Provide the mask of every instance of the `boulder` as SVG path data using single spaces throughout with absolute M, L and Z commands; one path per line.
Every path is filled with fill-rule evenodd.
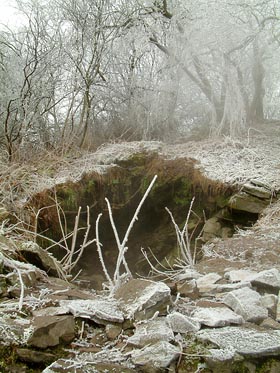
M 58 276 L 60 267 L 61 267 L 59 263 L 50 253 L 43 249 L 37 244 L 31 241 L 29 241 L 21 244 L 20 248 L 20 252 L 23 257 L 30 263 L 43 270 L 51 276 Z
M 69 315 L 63 316 L 39 316 L 34 318 L 33 325 L 33 332 L 28 341 L 28 345 L 33 346 L 39 348 L 45 348 L 59 345 L 61 343 L 70 343 L 75 337 L 75 324 L 73 316 Z
M 218 217 L 212 217 L 206 221 L 204 226 L 203 229 L 203 235 L 202 237 L 205 242 L 217 237 L 221 237 L 222 227 L 222 225 Z
M 137 346 L 142 347 L 148 344 L 157 342 L 158 341 L 170 341 L 174 339 L 174 335 L 172 329 L 167 323 L 165 318 L 155 318 L 157 319 L 146 321 L 136 325 L 136 328 L 134 334 L 128 338 L 127 343 L 133 345 Z
M 197 287 L 200 293 L 207 293 L 213 291 L 216 287 L 216 282 L 223 278 L 223 277 L 216 273 L 210 273 L 203 276 L 196 280 Z
M 253 271 L 245 269 L 240 269 L 236 270 L 232 270 L 225 273 L 224 277 L 232 283 L 243 282 L 250 282 L 254 277 L 258 273 L 255 271 Z
M 177 359 L 181 352 L 179 348 L 173 345 L 166 341 L 161 341 L 154 344 L 147 346 L 140 350 L 133 350 L 131 353 L 131 357 L 132 361 L 135 365 L 142 366 L 150 366 L 155 368 L 159 368 L 163 369 L 168 367 L 172 361 Z
M 74 317 L 78 317 L 92 320 L 98 324 L 106 325 L 108 322 L 115 323 L 121 323 L 125 320 L 122 312 L 119 307 L 118 303 L 115 299 L 107 297 L 97 296 L 95 299 L 83 300 L 61 300 L 59 304 L 63 308 L 68 310 L 68 313 L 71 313 Z
M 268 317 L 268 312 L 266 308 L 261 305 L 261 296 L 255 291 L 248 287 L 245 287 L 240 289 L 232 291 L 225 295 L 223 302 L 228 306 L 234 310 L 235 312 L 243 317 L 245 321 L 254 322 L 258 323 Z
M 193 318 L 178 312 L 174 312 L 172 313 L 167 315 L 166 320 L 173 332 L 178 333 L 182 333 L 195 332 L 199 330 L 201 326 L 199 322 Z
M 17 303 L 14 308 L 12 303 L 11 307 L 13 307 L 13 312 L 6 307 L 6 311 L 0 312 L 0 344 L 6 346 L 13 345 L 17 344 L 18 345 L 26 343 L 26 336 L 30 335 L 31 329 L 30 322 L 27 318 L 23 318 L 18 314 L 16 312 Z
M 126 319 L 146 319 L 153 316 L 155 312 L 166 313 L 166 308 L 171 302 L 171 297 L 170 299 L 171 292 L 170 288 L 162 282 L 157 282 L 141 279 L 131 279 L 117 290 L 114 296 L 119 302 Z
M 204 329 L 197 332 L 196 336 L 199 340 L 213 343 L 221 349 L 230 349 L 241 355 L 246 357 L 259 358 L 269 356 L 278 356 L 280 353 L 280 331 L 276 330 L 268 331 L 260 330 L 253 326 L 251 327 L 231 327 L 227 326 L 219 329 Z
M 259 325 L 262 327 L 268 329 L 280 330 L 280 323 L 269 317 L 269 318 L 266 319 L 262 321 L 263 322 Z
M 219 327 L 226 326 L 232 324 L 242 324 L 244 321 L 243 317 L 237 314 L 228 308 L 226 307 L 197 307 L 194 311 L 192 316 L 196 320 L 201 324 L 211 327 Z
M 277 304 L 278 298 L 276 295 L 272 294 L 266 294 L 261 297 L 261 305 L 267 309 L 269 313 L 269 315 L 275 319 L 276 317 Z
M 30 349 L 24 348 L 16 348 L 16 353 L 20 360 L 24 362 L 30 363 L 41 364 L 45 364 L 53 362 L 56 358 L 54 354 L 50 353 L 47 353 L 43 351 L 38 351 Z
M 260 272 L 253 278 L 251 282 L 252 286 L 256 287 L 258 291 L 263 291 L 270 292 L 277 295 L 280 290 L 280 273 L 277 269 L 273 268 L 271 269 Z
M 247 183 L 243 185 L 242 190 L 247 193 L 251 195 L 262 199 L 266 199 L 270 200 L 272 196 L 272 192 L 269 186 L 253 184 L 251 183 Z
M 258 214 L 262 212 L 268 205 L 270 201 L 261 199 L 252 195 L 250 195 L 244 192 L 239 192 L 241 193 L 236 194 L 230 198 L 228 205 L 231 209 L 240 211 L 244 211 L 250 213 Z
M 111 324 L 107 324 L 105 328 L 106 335 L 109 340 L 115 340 L 122 332 L 122 328 L 121 326 L 117 324 L 118 325 Z
M 197 299 L 199 296 L 199 292 L 197 287 L 196 280 L 192 279 L 194 280 L 187 281 L 182 284 L 178 283 L 177 286 L 177 292 L 181 294 L 180 295 L 184 297 L 188 297 L 192 299 Z
M 90 353 L 86 352 L 80 353 L 75 353 L 75 355 L 70 358 L 60 359 L 56 361 L 46 368 L 42 373 L 85 373 L 106 373 L 110 372 L 121 373 L 130 373 L 135 372 L 135 367 L 132 363 L 128 361 L 127 356 L 123 354 L 116 347 L 111 349 L 105 349 L 100 351 L 96 353 Z

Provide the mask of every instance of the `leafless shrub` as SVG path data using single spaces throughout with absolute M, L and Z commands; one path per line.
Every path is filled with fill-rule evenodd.
M 99 222 L 102 215 L 103 214 L 99 214 L 96 223 L 96 241 L 97 249 L 100 261 L 105 275 L 109 283 L 109 288 L 111 295 L 119 287 L 123 279 L 126 278 L 131 277 L 131 273 L 128 267 L 127 263 L 125 259 L 125 254 L 129 247 L 126 246 L 129 236 L 134 224 L 138 218 L 139 213 L 143 204 L 152 188 L 157 178 L 157 175 L 155 175 L 149 186 L 146 191 L 138 205 L 132 219 L 129 224 L 123 239 L 121 242 L 113 217 L 112 210 L 109 200 L 106 198 L 105 200 L 107 204 L 109 215 L 110 221 L 114 234 L 116 242 L 118 249 L 118 255 L 115 269 L 114 273 L 113 278 L 111 278 L 105 265 L 102 253 L 102 245 L 99 239 Z M 121 275 L 121 267 L 122 263 L 125 268 L 125 272 Z
M 192 209 L 194 201 L 194 197 L 191 201 L 190 205 L 185 222 L 182 229 L 180 229 L 174 218 L 174 217 L 170 210 L 166 206 L 166 210 L 170 216 L 172 222 L 175 229 L 176 236 L 177 240 L 178 252 L 178 256 L 173 266 L 165 257 L 165 264 L 161 263 L 150 250 L 150 254 L 155 261 L 157 265 L 153 265 L 146 251 L 142 247 L 142 252 L 145 258 L 149 264 L 151 268 L 153 275 L 160 276 L 173 280 L 177 279 L 183 275 L 187 268 L 193 268 L 196 262 L 197 252 L 197 244 L 199 239 L 201 235 L 201 231 L 195 239 L 194 247 L 190 244 L 193 242 L 194 234 L 200 222 L 200 218 Z M 191 234 L 188 227 L 191 214 L 195 214 L 199 218 L 197 223 Z

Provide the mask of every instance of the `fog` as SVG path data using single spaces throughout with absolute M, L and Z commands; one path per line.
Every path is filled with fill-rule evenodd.
M 106 141 L 135 140 L 149 140 L 180 141 L 187 138 L 201 138 L 207 136 L 243 136 L 249 128 L 269 122 L 278 122 L 280 114 L 279 95 L 280 90 L 279 77 L 280 17 L 279 3 L 275 0 L 269 0 L 265 2 L 236 0 L 229 3 L 225 0 L 207 1 L 143 1 L 77 0 L 68 4 L 61 0 L 40 1 L 18 0 L 16 13 L 2 0 L 0 4 L 2 22 L 15 23 L 14 32 L 2 26 L 0 50 L 1 76 L 0 111 L 1 129 L 0 136 L 2 153 L 7 154 L 9 159 L 26 149 L 68 149 L 73 147 L 91 149 Z

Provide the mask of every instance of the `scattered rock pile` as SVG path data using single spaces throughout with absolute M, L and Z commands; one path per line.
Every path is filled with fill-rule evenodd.
M 11 372 L 14 365 L 21 366 L 21 372 L 28 372 L 28 366 L 32 366 L 33 371 L 46 373 L 65 372 L 163 372 L 167 369 L 171 372 L 212 372 L 231 372 L 243 371 L 256 372 L 260 366 L 264 372 L 280 372 L 280 272 L 275 268 L 259 272 L 245 269 L 230 269 L 221 273 L 200 273 L 193 269 L 181 274 L 181 280 L 172 285 L 143 279 L 133 279 L 124 284 L 110 298 L 107 293 L 83 290 L 62 280 L 46 276 L 44 272 L 33 266 L 10 259 L 3 255 L 0 259 L 1 285 L 0 318 L 0 339 L 1 349 L 8 351 L 13 345 L 13 359 L 2 359 L 2 372 Z M 24 283 L 24 295 L 21 287 Z

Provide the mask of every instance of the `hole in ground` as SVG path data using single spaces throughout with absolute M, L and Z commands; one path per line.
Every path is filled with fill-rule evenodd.
M 112 276 L 114 270 L 118 252 L 108 214 L 105 196 L 110 200 L 113 210 L 114 219 L 121 241 L 124 236 L 129 223 L 141 199 L 154 175 L 158 175 L 157 181 L 141 209 L 140 213 L 128 240 L 126 258 L 132 273 L 147 275 L 150 269 L 148 264 L 142 255 L 141 248 L 150 248 L 157 258 L 161 260 L 170 255 L 176 250 L 176 235 L 169 216 L 164 208 L 167 207 L 171 210 L 177 223 L 181 226 L 186 218 L 191 200 L 195 197 L 193 208 L 197 216 L 193 217 L 189 223 L 190 229 L 194 228 L 200 220 L 193 238 L 200 232 L 205 220 L 217 214 L 219 222 L 223 226 L 232 230 L 236 224 L 240 227 L 249 225 L 257 220 L 257 215 L 247 214 L 235 214 L 225 207 L 231 195 L 235 192 L 233 187 L 209 180 L 196 168 L 196 161 L 188 159 L 165 160 L 156 155 L 145 154 L 141 153 L 119 163 L 104 175 L 92 173 L 86 175 L 77 183 L 70 182 L 56 186 L 56 191 L 47 190 L 34 196 L 29 205 L 36 210 L 40 210 L 38 222 L 38 231 L 57 241 L 61 239 L 61 231 L 56 208 L 53 204 L 55 194 L 64 213 L 67 223 L 66 231 L 71 232 L 74 227 L 77 210 L 81 206 L 81 213 L 80 226 L 86 226 L 87 210 L 86 206 L 90 206 L 90 222 L 91 228 L 89 239 L 95 239 L 95 224 L 98 214 L 102 212 L 102 217 L 100 221 L 100 239 L 102 243 L 105 262 L 109 272 Z M 82 270 L 80 279 L 88 282 L 91 287 L 100 288 L 105 279 L 98 257 L 95 242 L 86 248 L 74 271 Z M 53 253 L 59 258 L 63 257 L 65 253 L 58 246 L 53 248 Z M 84 231 L 79 231 L 76 244 L 77 248 L 81 245 L 84 235 Z M 42 241 L 41 245 L 46 246 L 46 242 Z M 41 207 L 52 206 L 48 208 Z

